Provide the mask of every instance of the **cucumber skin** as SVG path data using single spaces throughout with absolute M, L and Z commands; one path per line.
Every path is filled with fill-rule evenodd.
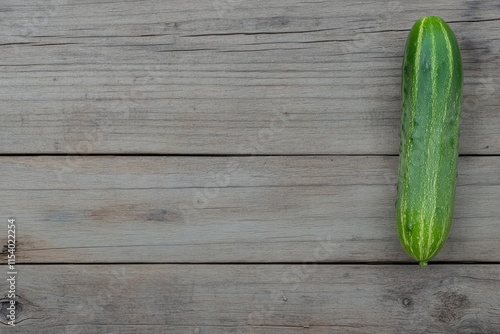
M 406 43 L 402 74 L 401 133 L 396 210 L 396 222 L 399 239 L 406 252 L 423 266 L 440 251 L 446 240 L 450 231 L 453 217 L 457 174 L 460 116 L 461 112 L 463 76 L 460 50 L 456 39 L 451 29 L 440 17 L 428 16 L 418 20 L 411 30 Z

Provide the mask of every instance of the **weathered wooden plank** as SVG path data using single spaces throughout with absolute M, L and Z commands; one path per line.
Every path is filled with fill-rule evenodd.
M 17 314 L 20 323 L 13 329 L 2 325 L 2 333 L 138 333 L 198 333 L 209 334 L 232 333 L 242 334 L 283 333 L 393 333 L 498 333 L 500 329 L 500 267 L 496 265 L 438 265 L 423 269 L 416 266 L 290 265 L 88 265 L 26 265 L 18 269 L 19 302 L 22 309 Z M 4 322 L 6 309 L 3 305 L 0 316 Z M 5 280 L 1 280 L 0 288 L 6 290 Z
M 395 235 L 395 206 L 398 157 L 383 156 L 255 157 L 41 157 L 0 157 L 0 178 L 2 182 L 0 209 L 5 221 L 10 215 L 18 221 L 18 259 L 23 262 L 158 262 L 167 263 L 190 262 L 236 262 L 369 261 L 410 261 Z M 454 225 L 449 239 L 436 261 L 498 261 L 500 232 L 500 157 L 460 157 L 459 174 Z M 0 239 L 5 246 L 5 233 Z
M 498 83 L 500 75 L 499 4 L 497 0 L 477 1 L 456 0 L 404 3 L 397 1 L 307 1 L 259 0 L 169 1 L 155 0 L 137 1 L 11 0 L 2 2 L 0 18 L 3 33 L 0 40 L 2 54 L 0 99 L 2 104 L 0 153 L 175 153 L 238 154 L 242 153 L 287 154 L 335 153 L 340 154 L 396 154 L 398 150 L 400 71 L 404 44 L 408 30 L 420 16 L 434 14 L 442 16 L 455 31 L 463 52 L 465 79 L 464 113 L 461 140 L 461 154 L 500 154 Z

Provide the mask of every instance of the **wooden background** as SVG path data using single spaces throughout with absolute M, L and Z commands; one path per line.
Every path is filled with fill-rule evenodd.
M 6 263 L 7 218 L 17 219 L 18 300 L 17 327 L 5 326 L 8 300 L 0 300 L 0 333 L 182 333 L 194 334 L 331 333 L 500 333 L 500 65 L 500 3 L 496 1 L 437 0 L 408 3 L 400 1 L 198 0 L 169 1 L 69 0 L 4 0 L 0 5 L 0 100 L 0 172 L 2 265 Z M 396 191 L 400 112 L 400 72 L 405 39 L 413 23 L 423 15 L 440 15 L 454 30 L 462 50 L 465 79 L 456 211 L 450 239 L 428 268 L 418 268 L 401 248 L 395 230 L 394 206 Z M 4 278 L 0 282 L 0 299 L 9 289 Z

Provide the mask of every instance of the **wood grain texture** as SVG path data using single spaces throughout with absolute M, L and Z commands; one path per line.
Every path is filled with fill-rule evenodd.
M 2 182 L 0 209 L 5 220 L 12 215 L 18 222 L 18 260 L 24 262 L 158 262 L 167 263 L 190 262 L 334 262 L 411 261 L 400 245 L 395 230 L 395 207 L 398 158 L 384 156 L 286 157 L 41 157 L 1 157 L 0 162 L 0 178 Z M 498 261 L 500 232 L 500 157 L 460 157 L 455 217 L 450 237 L 435 261 Z M 6 245 L 6 236 L 1 236 L 2 245 Z
M 1 2 L 0 19 L 3 34 L 0 38 L 1 62 L 0 100 L 2 104 L 0 153 L 128 153 L 195 154 L 398 154 L 398 143 L 401 63 L 406 36 L 413 23 L 422 15 L 439 15 L 449 22 L 461 45 L 465 72 L 464 105 L 461 139 L 461 154 L 499 154 L 500 97 L 498 86 L 500 74 L 500 14 L 500 6 L 497 0 L 478 1 L 454 0 L 406 3 L 395 1 L 293 1 L 272 0 L 245 1 L 235 0 L 137 1 L 9 0 Z
M 271 265 L 112 265 L 26 265 L 19 268 L 19 302 L 22 309 L 18 314 L 20 322 L 14 329 L 1 325 L 2 333 L 72 334 L 91 333 L 127 334 L 132 333 L 256 334 L 273 333 L 281 334 L 310 333 L 318 334 L 343 333 L 491 333 L 500 333 L 500 265 L 438 265 L 423 269 L 416 266 L 355 266 L 351 265 L 293 266 Z M 5 321 L 5 307 L 1 307 L 0 320 Z M 6 288 L 5 280 L 0 280 L 0 288 Z
M 17 219 L 17 327 L 4 326 L 8 299 L 0 300 L 0 333 L 31 334 L 157 333 L 186 334 L 475 333 L 500 333 L 500 243 L 500 140 L 500 104 L 498 82 L 500 75 L 500 6 L 498 1 L 438 0 L 430 2 L 375 1 L 223 0 L 144 1 L 94 0 L 4 0 L 0 6 L 0 125 L 0 155 L 33 153 L 34 157 L 0 156 L 0 210 L 4 223 L 9 216 Z M 374 262 L 409 262 L 396 236 L 394 212 L 399 141 L 401 64 L 406 35 L 414 22 L 423 15 L 440 15 L 452 26 L 462 49 L 465 79 L 460 153 L 477 156 L 460 157 L 456 211 L 451 236 L 434 264 L 422 270 L 418 265 L 378 264 Z M 6 233 L 0 233 L 0 263 L 6 263 Z M 90 154 L 129 154 L 133 153 L 175 156 L 79 156 Z M 0 298 L 8 291 L 6 279 L 0 279 Z M 463 263 L 470 261 L 490 262 L 486 265 Z M 47 153 L 74 155 L 42 156 Z

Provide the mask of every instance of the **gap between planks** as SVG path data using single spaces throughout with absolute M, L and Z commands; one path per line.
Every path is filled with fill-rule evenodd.
M 419 266 L 418 262 L 407 262 L 399 261 L 391 262 L 381 261 L 379 262 L 304 262 L 109 262 L 52 262 L 45 262 L 29 263 L 17 262 L 17 265 L 27 266 L 36 265 L 41 266 L 50 265 L 54 266 L 63 265 L 102 265 L 106 266 L 111 265 L 191 265 L 203 266 L 205 265 L 224 266 L 251 266 L 255 265 L 278 266 L 276 265 L 285 266 L 289 265 L 292 266 L 300 265 L 311 266 L 414 266 L 418 267 Z M 493 266 L 500 265 L 500 261 L 430 261 L 429 266 L 448 266 L 479 265 L 491 265 Z
M 195 154 L 171 153 L 172 154 L 138 153 L 91 153 L 89 154 L 73 153 L 0 153 L 0 157 L 60 157 L 62 156 L 77 157 L 152 157 L 226 157 L 230 158 L 237 157 L 398 157 L 400 154 L 355 154 L 357 153 L 349 154 L 205 154 L 201 153 Z M 500 154 L 460 154 L 459 157 L 499 157 Z

